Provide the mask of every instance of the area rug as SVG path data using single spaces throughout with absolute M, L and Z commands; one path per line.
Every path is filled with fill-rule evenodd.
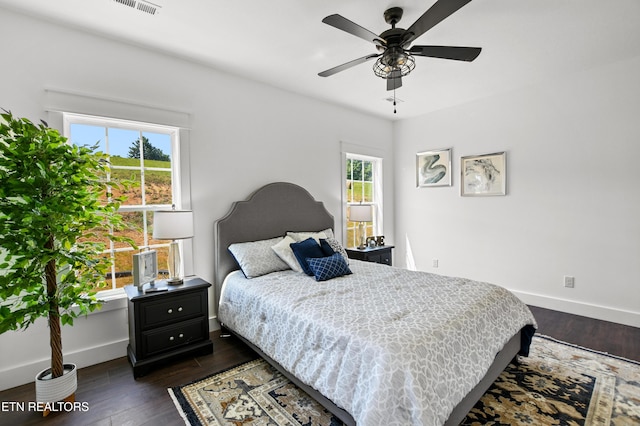
M 582 348 L 536 334 L 532 343 L 530 356 L 510 364 L 463 421 L 462 425 L 569 425 L 640 425 L 640 363 Z M 264 361 L 259 359 L 186 385 L 170 388 L 169 392 L 187 425 L 239 426 L 244 425 L 279 426 L 341 426 L 341 422 Z

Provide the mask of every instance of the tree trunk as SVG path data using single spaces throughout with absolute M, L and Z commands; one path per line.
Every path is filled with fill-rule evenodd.
M 48 317 L 50 332 L 51 360 L 51 370 L 52 378 L 60 377 L 64 374 L 63 359 L 61 337 L 61 325 L 57 300 L 57 283 L 56 264 L 53 258 L 45 265 L 45 272 L 47 288 L 47 292 L 49 305 L 49 313 Z M 45 246 L 48 251 L 54 249 L 54 238 L 51 234 Z

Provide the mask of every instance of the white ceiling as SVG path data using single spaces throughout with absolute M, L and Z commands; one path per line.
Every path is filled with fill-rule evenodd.
M 319 77 L 316 73 L 376 51 L 374 45 L 322 23 L 324 16 L 337 13 L 378 34 L 389 28 L 382 16 L 384 10 L 392 6 L 403 7 L 404 16 L 398 27 L 407 28 L 433 4 L 435 0 L 240 0 L 230 1 L 208 0 L 152 0 L 160 7 L 154 16 L 108 0 L 0 0 L 0 6 L 127 42 L 154 49 L 294 92 L 325 100 L 393 120 L 415 116 L 547 80 L 559 78 L 591 68 L 640 55 L 640 2 L 636 0 L 474 0 L 417 39 L 413 44 L 449 45 L 483 47 L 482 54 L 472 63 L 419 57 L 414 71 L 403 79 L 403 86 L 395 94 L 401 101 L 394 116 L 392 104 L 384 100 L 393 94 L 386 91 L 386 82 L 373 74 L 371 61 L 326 78 Z

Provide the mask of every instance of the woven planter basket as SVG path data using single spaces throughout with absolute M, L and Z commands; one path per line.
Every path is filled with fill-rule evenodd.
M 36 391 L 36 401 L 42 403 L 63 401 L 62 400 L 75 393 L 77 386 L 77 369 L 75 364 L 64 364 L 64 372 L 63 376 L 53 379 L 50 377 L 51 373 L 51 369 L 47 368 L 36 375 L 35 379 Z

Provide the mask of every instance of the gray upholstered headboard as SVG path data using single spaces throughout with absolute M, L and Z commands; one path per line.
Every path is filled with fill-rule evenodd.
M 228 250 L 229 245 L 236 243 L 261 240 L 285 235 L 287 231 L 318 231 L 328 228 L 334 228 L 334 218 L 327 210 L 322 202 L 316 201 L 308 191 L 295 184 L 283 182 L 277 182 L 263 186 L 248 197 L 247 201 L 238 201 L 233 203 L 228 214 L 215 222 L 214 231 L 215 305 L 217 309 L 221 285 L 228 272 L 238 269 L 238 265 Z

